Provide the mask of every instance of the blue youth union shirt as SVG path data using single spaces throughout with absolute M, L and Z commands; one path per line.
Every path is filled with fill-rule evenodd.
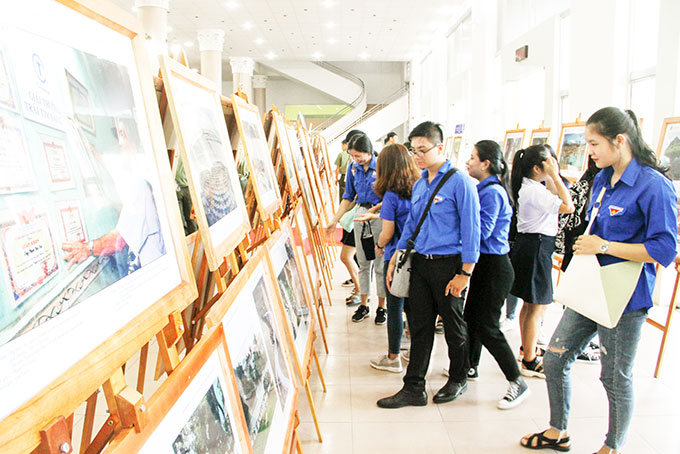
M 476 263 L 479 257 L 480 245 L 480 208 L 479 199 L 474 182 L 461 172 L 455 172 L 436 195 L 415 242 L 415 251 L 421 254 L 435 254 L 440 255 L 461 254 L 462 263 Z M 415 183 L 412 193 L 411 209 L 397 247 L 399 249 L 405 249 L 435 188 L 443 177 L 453 166 L 448 159 L 440 168 L 432 182 L 428 183 L 428 170 L 423 170 L 421 178 Z
M 349 165 L 347 170 L 345 192 L 342 198 L 351 201 L 355 201 L 355 195 L 357 204 L 370 203 L 374 205 L 380 203 L 381 199 L 373 190 L 374 184 L 376 180 L 376 159 L 374 155 L 370 162 L 367 170 L 364 170 L 363 166 L 353 162 Z
M 596 176 L 593 185 L 589 215 L 602 188 L 607 187 L 600 208 L 590 233 L 609 241 L 629 243 L 642 243 L 651 257 L 663 266 L 669 266 L 676 256 L 677 214 L 675 189 L 670 181 L 657 171 L 647 166 L 640 165 L 635 157 L 613 187 L 610 185 L 613 168 L 608 166 Z M 624 312 L 653 307 L 652 296 L 656 276 L 655 263 L 645 263 L 636 288 Z M 597 257 L 601 267 L 625 260 L 613 256 L 598 254 Z
M 384 249 L 384 260 L 389 261 L 394 253 L 401 234 L 403 231 L 411 206 L 411 199 L 406 199 L 401 197 L 396 193 L 392 191 L 386 191 L 383 198 L 380 214 L 381 219 L 395 222 L 395 229 L 393 237 Z
M 480 182 L 477 186 L 481 209 L 480 216 L 480 234 L 481 238 L 480 251 L 483 254 L 503 255 L 509 253 L 510 249 L 508 238 L 511 223 L 512 211 L 507 192 L 502 185 L 498 176 L 492 175 Z

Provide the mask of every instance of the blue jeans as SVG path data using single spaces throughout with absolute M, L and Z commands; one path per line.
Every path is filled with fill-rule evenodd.
M 544 357 L 544 365 L 550 405 L 550 427 L 560 431 L 566 431 L 570 408 L 571 387 L 570 372 L 575 360 L 597 333 L 599 335 L 601 350 L 601 368 L 600 379 L 608 396 L 609 406 L 609 424 L 605 444 L 609 449 L 618 450 L 624 445 L 633 410 L 633 365 L 641 333 L 641 328 L 647 317 L 647 308 L 624 313 L 616 327 L 610 330 L 567 308 L 551 339 L 549 348 Z
M 384 275 L 384 282 L 386 298 L 387 314 L 388 353 L 398 355 L 400 352 L 401 342 L 403 331 L 403 311 L 405 298 L 397 297 L 391 294 L 387 288 L 386 279 Z M 387 266 L 387 261 L 384 265 Z

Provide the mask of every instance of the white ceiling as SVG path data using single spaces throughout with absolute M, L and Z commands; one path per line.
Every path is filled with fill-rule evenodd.
M 426 50 L 435 33 L 445 33 L 462 12 L 463 0 L 170 0 L 168 43 L 170 47 L 180 45 L 185 49 L 192 65 L 200 61 L 196 30 L 220 28 L 225 32 L 224 56 L 247 56 L 266 63 L 267 59 L 346 61 L 406 61 Z M 134 0 L 112 0 L 127 11 L 134 11 Z

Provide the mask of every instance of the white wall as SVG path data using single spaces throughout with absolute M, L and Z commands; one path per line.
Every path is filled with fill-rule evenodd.
M 377 104 L 382 102 L 389 96 L 399 89 L 404 83 L 404 69 L 405 63 L 401 62 L 329 62 L 334 65 L 350 73 L 355 75 L 364 81 L 367 92 L 367 104 Z

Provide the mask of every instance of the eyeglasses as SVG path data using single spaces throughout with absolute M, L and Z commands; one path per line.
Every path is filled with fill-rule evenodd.
M 412 147 L 408 148 L 409 153 L 413 156 L 417 156 L 421 157 L 430 151 L 438 146 L 438 144 L 437 144 L 425 150 L 421 149 L 416 149 Z

